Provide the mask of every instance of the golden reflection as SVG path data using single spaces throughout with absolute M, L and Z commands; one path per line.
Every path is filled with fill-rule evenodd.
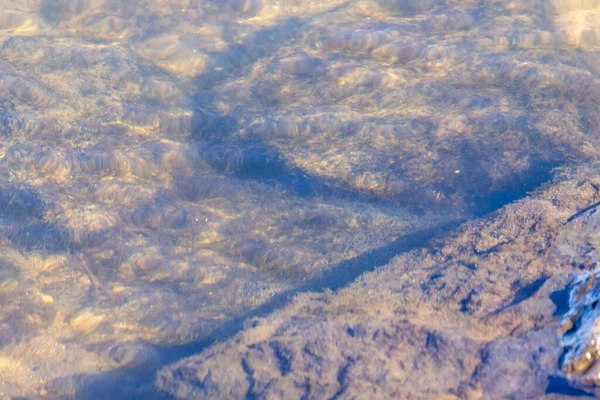
M 206 67 L 206 60 L 202 53 L 197 49 L 185 43 L 180 37 L 173 35 L 165 35 L 163 36 L 153 37 L 143 42 L 137 46 L 139 54 L 168 72 L 185 76 L 194 76 L 200 74 Z
M 584 48 L 594 48 L 600 45 L 600 28 L 597 22 L 600 17 L 600 2 L 593 0 L 589 1 L 577 0 L 555 0 L 547 2 L 546 7 L 548 14 L 556 29 L 560 39 L 564 44 Z

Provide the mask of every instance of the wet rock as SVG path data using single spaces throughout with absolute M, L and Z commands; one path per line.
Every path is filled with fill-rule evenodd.
M 560 327 L 562 335 L 561 345 L 564 349 L 562 368 L 571 381 L 580 386 L 598 386 L 600 382 L 600 365 L 597 361 L 600 357 L 600 332 L 598 328 L 598 320 L 600 316 L 600 271 L 595 270 L 578 277 L 571 290 L 569 301 L 569 310 L 565 315 Z

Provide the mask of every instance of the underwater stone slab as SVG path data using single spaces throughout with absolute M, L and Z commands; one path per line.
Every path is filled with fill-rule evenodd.
M 598 218 L 591 212 L 577 213 L 599 200 L 600 168 L 580 167 L 561 171 L 552 184 L 521 201 L 508 205 L 489 217 L 467 223 L 450 236 L 430 247 L 399 255 L 387 265 L 364 275 L 348 287 L 335 292 L 311 293 L 297 296 L 292 303 L 267 317 L 247 321 L 245 329 L 229 340 L 163 369 L 157 374 L 157 388 L 179 399 L 237 397 L 296 397 L 319 398 L 336 396 L 358 398 L 565 398 L 571 395 L 589 394 L 566 379 L 558 364 L 563 347 L 559 338 L 560 317 L 566 304 L 564 293 L 581 270 L 593 270 L 599 257 L 593 246 Z M 578 285 L 588 285 L 580 278 Z

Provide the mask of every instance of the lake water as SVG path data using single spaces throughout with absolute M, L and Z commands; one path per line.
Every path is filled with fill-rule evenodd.
M 600 158 L 600 0 L 204 0 L 0 0 L 0 399 L 18 395 L 73 399 L 83 392 L 101 398 L 101 386 L 122 385 L 128 399 L 134 389 L 151 396 L 156 370 L 237 333 L 246 318 L 271 313 L 301 291 L 336 289 L 464 221 L 491 212 L 549 181 L 555 168 Z M 119 380 L 112 370 L 132 378 Z

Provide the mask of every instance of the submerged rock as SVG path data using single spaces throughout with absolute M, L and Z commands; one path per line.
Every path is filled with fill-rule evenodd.
M 347 287 L 336 291 L 299 295 L 288 305 L 264 318 L 254 319 L 240 332 L 227 341 L 164 368 L 157 373 L 157 389 L 180 399 L 209 398 L 310 398 L 374 398 L 557 399 L 593 395 L 582 384 L 596 383 L 600 365 L 594 362 L 599 354 L 596 300 L 600 294 L 600 271 L 595 270 L 600 256 L 600 217 L 588 208 L 599 200 L 600 168 L 578 167 L 559 174 L 554 183 L 518 202 L 508 205 L 489 217 L 467 223 L 444 239 L 433 242 L 431 247 L 400 253 L 386 265 L 363 275 Z M 569 301 L 569 281 L 583 271 L 592 271 L 577 280 Z M 561 325 L 561 316 L 569 307 L 563 324 L 563 340 L 555 333 Z M 562 361 L 563 347 L 567 351 Z

